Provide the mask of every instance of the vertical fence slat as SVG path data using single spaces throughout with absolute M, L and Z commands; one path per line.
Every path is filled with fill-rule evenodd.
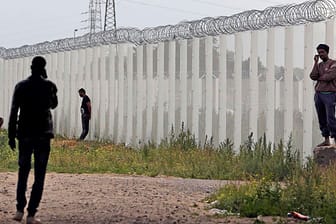
M 78 74 L 75 80 L 76 82 L 74 93 L 76 96 L 74 103 L 75 107 L 74 114 L 75 112 L 76 126 L 75 133 L 76 137 L 79 137 L 81 133 L 82 127 L 80 109 L 81 99 L 78 94 L 78 90 L 83 87 L 84 87 L 85 78 L 86 58 L 86 52 L 88 52 L 84 49 L 80 49 L 78 55 L 79 53 L 78 64 L 78 69 L 77 67 Z
M 64 94 L 63 93 L 63 87 L 64 89 L 63 83 L 64 61 L 64 52 L 59 52 L 57 55 L 57 78 L 58 94 L 59 92 L 58 97 L 60 102 L 64 102 L 63 99 Z M 64 131 L 62 119 L 64 122 L 63 111 L 64 107 L 61 105 L 59 105 L 55 110 L 57 118 L 55 119 L 57 120 L 56 125 L 56 131 L 63 136 L 64 136 Z
M 92 97 L 91 96 L 92 110 L 92 116 L 90 122 L 90 137 L 94 139 L 99 138 L 100 134 L 99 119 L 99 113 L 100 107 L 99 96 L 100 92 L 99 73 L 100 47 L 101 46 L 97 46 L 93 48 L 92 69 L 91 77 L 90 90 Z
M 69 103 L 69 118 L 70 122 L 69 133 L 69 137 L 73 138 L 75 136 L 76 132 L 75 132 L 77 124 L 77 109 L 76 111 L 77 105 L 72 102 L 76 102 L 77 97 L 78 99 L 77 90 L 75 86 L 76 82 L 76 78 L 78 75 L 78 54 L 79 54 L 78 50 L 76 50 L 71 52 L 70 65 L 70 76 L 69 95 L 68 97 L 70 102 Z
M 51 59 L 49 63 L 50 71 L 48 74 L 49 79 L 55 83 L 56 83 L 58 90 L 59 88 L 57 82 L 57 53 L 52 53 L 51 55 Z M 57 134 L 59 134 L 56 129 L 57 116 L 57 112 L 56 110 L 52 110 L 53 120 L 54 128 L 54 132 Z M 25 58 L 24 67 L 25 67 L 27 59 L 28 58 Z M 59 94 L 57 91 L 57 95 Z
M 176 106 L 175 100 L 176 96 L 176 70 L 175 72 L 176 66 L 176 42 L 174 41 L 170 41 L 169 44 L 168 66 L 169 80 L 169 90 L 168 113 L 168 125 L 170 130 L 172 126 L 176 131 L 175 105 Z
M 275 84 L 274 65 L 275 55 L 274 51 L 275 43 L 275 35 L 274 28 L 272 28 L 267 31 L 267 43 L 266 64 L 267 68 L 266 79 L 266 128 L 266 137 L 267 141 L 273 143 L 275 139 L 275 118 L 274 120 L 275 112 Z
M 242 35 L 241 33 L 237 33 L 236 35 L 235 33 L 235 46 L 234 67 L 234 84 L 235 88 L 234 107 L 234 147 L 236 151 L 238 151 L 240 146 L 242 137 L 241 138 L 242 124 L 241 120 L 242 118 L 242 47 L 243 49 Z
M 285 84 L 285 88 L 284 96 L 286 100 L 285 101 L 284 123 L 284 139 L 287 141 L 292 132 L 293 128 L 293 74 L 293 27 L 286 27 L 285 30 L 285 75 L 284 80 Z
M 187 44 L 188 44 L 187 40 L 181 40 L 180 43 L 180 81 L 181 79 L 180 91 L 181 103 L 179 106 L 181 110 L 180 121 L 179 127 L 177 128 L 181 128 L 182 123 L 184 123 L 184 127 L 186 130 L 188 126 L 187 123 L 187 78 L 188 74 L 187 67 Z
M 108 103 L 108 128 L 108 136 L 111 141 L 116 140 L 116 134 L 114 133 L 115 129 L 115 118 L 116 112 L 115 114 L 116 106 L 116 84 L 115 86 L 116 80 L 115 70 L 116 60 L 116 51 L 117 45 L 113 44 L 109 46 L 109 73 L 108 77 L 109 91 L 108 98 L 109 96 Z
M 158 102 L 157 131 L 157 138 L 156 140 L 158 144 L 159 144 L 164 137 L 164 113 L 165 97 L 164 97 L 167 90 L 167 87 L 164 82 L 164 42 L 160 42 L 158 46 L 158 59 L 157 57 L 158 63 Z
M 125 94 L 125 74 L 124 63 L 125 45 L 119 45 L 117 54 L 118 58 L 118 131 L 117 129 L 118 135 L 118 141 L 119 143 L 124 142 L 124 136 L 125 138 L 124 131 L 124 126 L 125 122 L 124 120 Z
M 314 28 L 313 24 L 306 24 L 304 27 L 304 75 L 305 73 L 304 79 L 303 96 L 304 94 L 303 103 L 303 148 L 301 152 L 302 158 L 303 159 L 312 154 L 312 142 L 313 134 L 312 130 L 313 128 L 313 97 L 314 93 L 313 82 L 310 78 L 309 75 L 311 71 L 312 67 L 312 61 L 314 53 L 313 50 L 313 42 Z
M 227 48 L 226 37 L 225 35 L 221 35 L 219 40 L 220 40 L 219 64 L 219 142 L 224 142 L 227 137 L 226 129 L 227 123 L 227 117 L 226 113 L 227 109 L 227 63 L 226 65 L 227 59 Z
M 258 124 L 259 102 L 259 94 L 258 83 L 259 85 L 258 78 L 258 33 L 257 31 L 253 31 L 252 33 L 251 31 L 251 39 L 250 60 L 250 72 L 249 81 L 250 79 L 249 88 L 250 101 L 249 116 L 249 134 L 252 133 L 256 137 L 254 138 L 258 138 Z
M 331 58 L 335 58 L 335 25 L 335 19 L 331 19 L 326 22 L 326 28 L 325 30 L 326 34 L 325 36 L 326 40 L 325 40 L 327 45 L 328 44 L 330 48 L 329 49 L 329 57 Z
M 99 102 L 100 107 L 99 108 L 99 114 L 100 120 L 99 118 L 100 124 L 99 123 L 100 130 L 100 136 L 98 136 L 102 139 L 106 139 L 107 137 L 108 122 L 107 121 L 107 106 L 108 102 L 107 89 L 108 83 L 106 77 L 106 63 L 107 47 L 105 46 L 101 46 L 100 57 L 100 65 L 99 63 L 100 68 L 100 72 L 99 81 L 100 85 L 99 94 L 100 95 Z
M 205 72 L 206 74 L 205 79 L 206 93 L 205 91 L 206 96 L 205 107 L 205 136 L 206 136 L 208 140 L 213 136 L 212 124 L 213 120 L 213 86 L 214 88 L 213 81 L 214 77 L 213 76 L 213 37 L 209 36 L 210 37 L 206 37 L 205 44 Z
M 199 62 L 200 58 L 199 59 L 200 53 L 199 49 L 200 45 L 200 41 L 199 38 L 195 38 L 194 40 L 193 38 L 192 57 L 192 94 L 193 94 L 192 98 L 193 102 L 192 111 L 192 133 L 195 134 L 195 135 L 197 142 L 200 138 L 199 133 L 199 119 L 200 111 L 202 100 L 201 84 L 199 76 L 200 74 Z
M 152 135 L 153 119 L 152 121 L 153 115 L 153 92 L 154 88 L 153 79 L 153 45 L 150 44 L 146 46 L 146 50 L 147 58 L 146 60 L 147 64 L 146 68 L 147 68 L 147 81 L 146 89 L 147 99 L 146 118 L 146 140 L 154 140 L 152 139 Z
M 136 125 L 137 129 L 136 134 L 136 141 L 137 143 L 142 141 L 144 136 L 143 133 L 143 120 L 144 100 L 144 89 L 143 68 L 143 62 L 144 64 L 143 57 L 143 46 L 138 46 L 136 50 L 137 58 L 137 75 L 136 73 L 137 79 L 136 77 L 137 85 L 137 95 L 136 106 L 137 110 L 136 115 L 137 113 L 136 120 Z
M 128 144 L 132 144 L 133 134 L 133 86 L 133 49 L 132 45 L 127 45 L 127 93 L 127 122 L 126 139 L 126 143 Z
M 64 87 L 63 92 L 63 100 L 64 104 L 63 115 L 64 120 L 62 121 L 65 123 L 64 126 L 64 135 L 70 138 L 71 119 L 70 114 L 70 103 L 71 105 L 70 96 L 70 86 L 71 80 L 70 67 L 71 53 L 68 51 L 67 50 L 64 54 L 64 69 L 63 78 L 64 82 L 63 83 Z

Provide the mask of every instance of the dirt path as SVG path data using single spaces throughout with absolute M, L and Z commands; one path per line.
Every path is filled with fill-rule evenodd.
M 129 176 L 109 174 L 93 174 L 89 175 L 83 174 L 74 175 L 70 174 L 62 174 L 48 173 L 47 176 L 44 195 L 40 207 L 40 211 L 37 215 L 44 223 L 55 224 L 82 223 L 80 224 L 135 223 L 172 223 L 253 223 L 253 220 L 245 219 L 217 218 L 209 216 L 209 212 L 205 209 L 206 203 L 201 201 L 221 186 L 228 183 L 226 181 L 186 179 L 167 177 L 158 177 L 154 178 L 139 176 Z M 0 224 L 16 224 L 11 219 L 15 211 L 15 194 L 17 173 L 0 173 Z M 31 173 L 29 183 L 30 187 L 33 177 Z

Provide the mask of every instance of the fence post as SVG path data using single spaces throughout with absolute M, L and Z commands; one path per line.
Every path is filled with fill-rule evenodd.
M 330 48 L 329 49 L 329 57 L 334 59 L 335 57 L 335 38 L 334 40 L 335 34 L 335 19 L 331 19 L 326 22 L 326 40 L 325 40 L 327 45 L 328 44 Z
M 305 159 L 308 156 L 312 155 L 312 143 L 313 131 L 312 133 L 313 125 L 313 97 L 314 93 L 313 82 L 310 78 L 309 75 L 311 71 L 313 62 L 313 57 L 314 53 L 313 50 L 315 46 L 313 46 L 314 27 L 312 23 L 304 25 L 304 71 L 305 77 L 304 75 L 303 100 L 303 148 L 301 152 L 301 159 Z
M 144 101 L 145 91 L 144 89 L 145 85 L 143 75 L 143 64 L 144 62 L 143 57 L 144 49 L 142 45 L 136 48 L 137 60 L 137 68 L 136 79 L 137 83 L 136 92 L 137 90 L 136 96 L 137 100 L 136 101 L 136 111 L 137 109 L 136 115 L 137 113 L 136 120 L 136 125 L 137 129 L 136 133 L 136 137 L 135 139 L 137 144 L 143 141 L 144 136 L 143 132 L 144 130 L 143 125 L 144 127 L 143 119 L 144 105 L 145 99 Z
M 266 128 L 266 138 L 268 142 L 274 143 L 275 139 L 275 117 L 274 119 L 275 113 L 275 76 L 274 71 L 275 49 L 275 35 L 274 28 L 270 28 L 267 32 L 267 46 L 266 61 L 267 67 L 266 82 Z
M 100 48 L 100 65 L 99 63 L 100 68 L 99 81 L 100 85 L 99 94 L 99 105 L 100 105 L 99 109 L 100 125 L 99 123 L 100 131 L 100 138 L 105 140 L 106 139 L 108 135 L 107 136 L 108 124 L 107 120 L 108 92 L 108 84 L 106 74 L 106 63 L 107 49 L 106 45 L 102 45 Z
M 206 90 L 205 105 L 205 135 L 209 141 L 213 136 L 213 129 L 212 131 L 213 123 L 212 125 L 213 119 L 213 110 L 214 106 L 213 99 L 214 99 L 213 94 L 213 79 L 214 81 L 213 72 L 213 38 L 212 36 L 208 36 L 205 40 L 205 75 Z
M 242 120 L 242 52 L 243 46 L 242 39 L 242 35 L 241 33 L 237 33 L 236 35 L 235 33 L 235 46 L 234 67 L 234 83 L 235 87 L 234 108 L 234 147 L 236 151 L 238 151 L 241 144 L 241 139 L 242 139 L 241 135 L 242 125 L 241 118 Z
M 51 53 L 51 57 L 49 62 L 49 66 L 47 65 L 49 70 L 48 75 L 49 79 L 56 84 L 58 90 L 59 88 L 57 82 L 57 53 Z M 55 134 L 59 134 L 56 129 L 57 115 L 57 110 L 52 110 L 53 118 L 54 130 Z M 28 60 L 29 59 L 25 58 L 24 63 L 24 70 L 22 71 L 25 71 L 26 63 L 28 67 Z M 57 91 L 57 95 L 59 94 Z
M 188 115 L 187 112 L 187 103 L 188 105 L 187 98 L 188 91 L 187 84 L 187 75 L 188 77 L 187 64 L 188 57 L 187 54 L 187 47 L 188 41 L 186 40 L 181 40 L 180 43 L 180 79 L 181 83 L 180 88 L 180 92 L 181 102 L 179 106 L 181 110 L 179 127 L 177 128 L 180 129 L 183 121 L 184 125 L 184 131 L 186 131 L 188 127 L 187 120 Z
M 59 102 L 64 102 L 64 91 L 63 93 L 64 85 L 64 81 L 63 77 L 64 69 L 64 52 L 60 52 L 58 53 L 57 54 L 57 78 L 58 94 Z M 61 122 L 62 120 L 64 121 L 64 107 L 60 105 L 54 110 L 58 113 L 56 113 L 57 116 L 56 121 L 57 119 L 56 128 L 57 133 L 62 135 L 63 136 L 65 135 L 64 130 L 64 122 Z
M 157 144 L 160 144 L 161 141 L 164 137 L 164 113 L 165 97 L 167 90 L 167 86 L 165 85 L 164 78 L 164 42 L 160 42 L 158 45 L 158 58 L 157 56 L 158 64 L 157 68 L 158 80 L 158 102 L 157 123 Z
M 175 115 L 176 111 L 175 106 L 176 108 L 176 83 L 175 85 L 176 79 L 176 43 L 174 40 L 169 42 L 168 66 L 169 80 L 169 86 L 168 95 L 169 93 L 168 100 L 168 124 L 169 134 L 171 130 L 172 126 L 175 132 L 177 130 L 176 123 L 176 117 Z
M 220 143 L 226 140 L 227 136 L 226 130 L 227 122 L 227 63 L 227 48 L 226 37 L 225 35 L 221 35 L 219 40 L 220 40 L 219 64 L 219 143 Z
M 76 121 L 76 130 L 75 134 L 77 138 L 80 136 L 82 128 L 81 118 L 80 109 L 81 102 L 81 98 L 79 97 L 78 90 L 83 87 L 85 82 L 85 78 L 86 58 L 86 52 L 88 52 L 84 49 L 80 49 L 78 54 L 78 65 L 77 69 L 78 73 L 75 82 L 76 83 L 74 93 L 76 96 L 74 103 L 75 101 L 75 107 L 76 107 L 74 112 L 76 116 L 75 115 Z
M 147 79 L 146 92 L 147 96 L 146 115 L 146 140 L 150 141 L 154 140 L 152 139 L 153 133 L 152 134 L 153 123 L 153 119 L 152 121 L 153 115 L 153 93 L 154 89 L 153 78 L 153 45 L 149 43 L 146 47 L 146 51 L 147 59 L 146 58 L 147 67 L 146 65 L 147 71 Z
M 124 115 L 125 109 L 124 110 L 125 104 L 125 73 L 124 62 L 125 46 L 126 45 L 123 44 L 119 45 L 117 54 L 118 60 L 118 74 L 117 72 L 118 78 L 118 128 L 117 132 L 118 134 L 117 143 L 121 143 L 125 141 L 125 133 L 124 135 L 125 127 L 124 125 L 125 123 Z
M 192 97 L 193 101 L 192 110 L 192 132 L 195 136 L 196 140 L 199 141 L 201 136 L 200 137 L 199 128 L 199 118 L 202 101 L 201 81 L 199 77 L 200 73 L 199 63 L 200 57 L 199 58 L 200 52 L 199 53 L 200 47 L 200 42 L 199 38 L 195 38 L 193 39 L 192 48 L 192 92 L 193 96 Z
M 293 129 L 293 95 L 293 80 L 294 76 L 293 71 L 293 27 L 286 27 L 285 30 L 285 62 L 284 83 L 284 98 L 286 99 L 284 103 L 285 108 L 284 115 L 284 140 L 288 141 Z
M 77 105 L 73 103 L 76 102 L 78 97 L 76 85 L 76 81 L 78 74 L 78 67 L 79 59 L 78 61 L 79 55 L 79 50 L 73 50 L 72 52 L 71 50 L 70 67 L 70 82 L 69 95 L 68 97 L 70 101 L 69 116 L 70 124 L 69 133 L 69 137 L 73 138 L 76 134 L 77 120 L 77 114 L 78 110 L 76 110 L 77 106 Z
M 70 98 L 71 91 L 70 93 L 71 84 L 70 86 L 71 81 L 70 66 L 70 62 L 71 58 L 70 51 L 65 51 L 64 56 L 64 69 L 63 78 L 64 82 L 63 83 L 64 87 L 63 92 L 64 96 L 63 101 L 64 102 L 63 107 L 63 115 L 64 121 L 63 119 L 64 125 L 64 133 L 68 138 L 72 137 L 70 135 L 71 122 L 70 113 L 70 107 L 71 103 Z
M 108 117 L 107 121 L 108 125 L 108 138 L 112 140 L 116 140 L 115 127 L 116 107 L 116 84 L 115 86 L 116 80 L 116 73 L 115 75 L 116 67 L 116 52 L 117 44 L 113 44 L 109 45 L 109 74 L 107 78 L 109 87 L 108 92 Z
M 127 115 L 126 138 L 125 143 L 128 144 L 132 144 L 133 142 L 133 113 L 133 101 L 134 103 L 133 94 L 133 73 L 134 75 L 133 66 L 133 45 L 129 44 L 125 47 L 127 47 Z
M 258 83 L 259 85 L 258 78 L 258 32 L 256 31 L 252 31 L 251 34 L 251 39 L 250 60 L 250 71 L 249 82 L 250 80 L 249 87 L 250 102 L 249 115 L 249 134 L 253 133 L 254 137 L 258 139 L 258 128 L 259 106 L 259 96 Z

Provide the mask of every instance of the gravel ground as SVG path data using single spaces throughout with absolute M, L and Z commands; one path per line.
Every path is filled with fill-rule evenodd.
M 204 201 L 205 198 L 222 186 L 228 183 L 228 181 L 210 180 L 186 179 L 170 177 L 156 177 L 132 176 L 109 174 L 62 174 L 48 173 L 47 175 L 44 194 L 40 206 L 39 211 L 36 216 L 41 219 L 44 223 L 55 224 L 82 223 L 80 224 L 134 223 L 172 223 L 238 223 L 245 224 L 254 223 L 255 219 L 242 219 L 234 217 L 216 218 L 206 209 L 207 205 Z M 17 173 L 0 173 L 0 224 L 16 224 L 11 219 L 15 211 L 15 194 Z M 266 223 L 276 223 L 272 217 L 262 217 Z M 29 181 L 29 193 L 33 178 L 32 172 Z M 292 220 L 287 220 L 287 223 L 296 223 Z

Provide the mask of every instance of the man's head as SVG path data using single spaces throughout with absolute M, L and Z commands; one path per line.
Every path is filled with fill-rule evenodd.
M 42 76 L 43 78 L 47 78 L 47 74 L 45 68 L 46 64 L 46 60 L 41 56 L 37 56 L 33 58 L 31 66 L 32 74 L 33 76 L 37 75 L 38 76 Z
M 85 96 L 86 92 L 85 89 L 82 88 L 78 90 L 79 96 L 81 97 Z
M 316 49 L 317 49 L 318 54 L 321 59 L 321 60 L 325 61 L 329 59 L 328 56 L 329 50 L 329 46 L 325 44 L 319 44 Z

